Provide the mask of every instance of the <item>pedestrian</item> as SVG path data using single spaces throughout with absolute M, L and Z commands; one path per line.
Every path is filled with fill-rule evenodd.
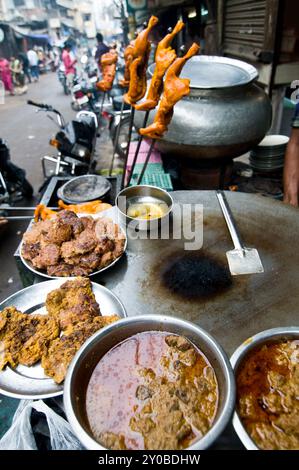
M 28 83 L 31 83 L 30 66 L 28 58 L 26 54 L 27 53 L 22 52 L 20 53 L 19 54 L 19 58 L 22 64 L 23 70 L 25 77 L 27 77 Z
M 9 92 L 12 95 L 14 95 L 14 92 L 12 79 L 10 67 L 10 64 L 8 60 L 4 58 L 0 58 L 0 77 L 4 85 L 5 90 Z
M 109 52 L 109 48 L 103 41 L 103 36 L 101 33 L 97 33 L 96 37 L 97 41 L 97 48 L 95 54 L 95 59 L 97 63 L 100 70 L 101 70 L 101 59 L 102 55 L 108 52 Z
M 33 80 L 37 82 L 39 79 L 39 75 L 38 58 L 37 54 L 34 49 L 30 49 L 29 51 L 28 49 L 27 55 L 29 62 L 31 75 Z
M 78 59 L 74 59 L 71 54 L 71 47 L 69 43 L 65 43 L 64 48 L 62 54 L 62 59 L 65 69 L 66 79 L 68 88 L 69 87 L 71 87 L 76 73 L 75 65 Z
M 12 74 L 13 82 L 16 88 L 17 87 L 24 87 L 24 75 L 21 62 L 18 58 L 14 57 L 11 57 L 10 66 Z

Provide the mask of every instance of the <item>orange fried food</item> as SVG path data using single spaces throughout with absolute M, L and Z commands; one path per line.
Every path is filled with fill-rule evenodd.
M 112 89 L 114 80 L 116 73 L 116 66 L 118 58 L 117 52 L 112 48 L 110 51 L 102 56 L 101 60 L 102 80 L 96 83 L 96 87 L 100 90 L 106 92 Z
M 135 41 L 131 41 L 129 45 L 126 48 L 124 52 L 125 65 L 124 78 L 121 80 L 119 80 L 119 85 L 124 88 L 128 88 L 130 83 L 130 67 L 134 57 L 134 47 Z
M 166 71 L 176 58 L 176 53 L 171 47 L 171 43 L 175 36 L 177 34 L 183 29 L 184 25 L 183 21 L 178 21 L 172 32 L 166 35 L 159 43 L 156 50 L 155 59 L 155 64 L 156 64 L 154 72 L 147 95 L 147 99 L 143 102 L 134 107 L 138 110 L 147 111 L 155 108 L 159 101 L 163 88 L 163 79 Z
M 47 375 L 53 378 L 56 383 L 61 383 L 64 379 L 69 365 L 76 353 L 87 339 L 99 330 L 120 319 L 117 315 L 113 315 L 109 316 L 99 316 L 95 317 L 89 321 L 85 321 L 78 323 L 74 326 L 69 327 L 61 337 L 54 340 L 47 351 L 43 355 L 41 364 Z
M 12 306 L 4 309 L 0 314 L 0 371 L 8 364 L 12 367 L 16 367 L 19 364 L 30 366 L 34 364 L 41 359 L 44 350 L 49 345 L 50 341 L 55 340 L 59 335 L 59 328 L 55 319 L 47 315 L 29 314 L 24 314 Z
M 190 92 L 190 80 L 179 78 L 182 69 L 186 62 L 199 51 L 199 45 L 193 42 L 193 44 L 185 55 L 181 58 L 177 58 L 169 68 L 166 74 L 164 84 L 164 92 L 157 112 L 153 123 L 149 126 L 145 128 L 141 128 L 139 131 L 141 135 L 154 139 L 161 138 L 167 130 L 172 118 L 174 105 L 183 97 L 188 95 Z
M 143 98 L 146 92 L 146 73 L 150 51 L 150 42 L 148 38 L 149 34 L 154 27 L 159 21 L 157 17 L 151 16 L 146 29 L 139 33 L 135 40 L 134 47 L 133 59 L 130 68 L 130 81 L 129 88 L 128 92 L 124 96 L 124 101 L 130 105 L 134 105 L 138 101 Z
M 44 205 L 42 204 L 40 204 L 36 206 L 34 213 L 34 218 L 35 222 L 39 222 L 37 221 L 42 220 L 50 219 L 56 216 L 57 213 L 54 211 L 48 208 Z
M 104 203 L 100 200 L 96 200 L 84 203 L 77 204 L 73 205 L 69 205 L 65 204 L 62 200 L 59 200 L 58 203 L 59 208 L 73 211 L 75 214 L 82 213 L 95 214 L 111 208 L 112 207 L 109 203 Z

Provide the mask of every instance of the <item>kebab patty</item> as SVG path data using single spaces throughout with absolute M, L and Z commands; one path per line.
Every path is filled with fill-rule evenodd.
M 46 270 L 48 275 L 53 276 L 85 276 L 97 270 L 105 267 L 111 263 L 124 252 L 125 238 L 118 225 L 108 218 L 101 218 L 96 221 L 90 217 L 84 217 L 80 218 L 73 212 L 68 210 L 64 210 L 56 214 L 52 219 L 35 223 L 29 231 L 25 233 L 23 237 L 22 254 L 25 259 L 31 262 L 34 267 L 38 269 Z
M 56 320 L 62 330 L 63 330 L 80 322 L 91 320 L 95 317 L 101 314 L 99 306 L 92 290 L 92 284 L 88 278 L 79 277 L 73 280 L 65 282 L 61 287 L 52 291 L 47 295 L 46 304 L 47 313 Z
M 34 364 L 41 359 L 43 352 L 48 346 L 50 342 L 59 336 L 59 328 L 55 318 L 46 315 L 30 314 L 23 314 L 14 307 L 6 307 L 0 314 L 0 371 L 8 364 L 14 368 L 19 364 L 30 366 Z
M 71 361 L 76 353 L 87 339 L 100 329 L 120 319 L 116 314 L 111 316 L 98 316 L 88 321 L 78 323 L 74 326 L 69 325 L 69 326 L 65 333 L 61 337 L 53 340 L 48 350 L 46 350 L 42 358 L 42 365 L 47 375 L 53 378 L 56 383 L 61 383 L 64 379 L 69 365 Z

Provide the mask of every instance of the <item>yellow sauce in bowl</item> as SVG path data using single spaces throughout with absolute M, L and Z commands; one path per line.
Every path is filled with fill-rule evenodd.
M 163 217 L 167 212 L 169 208 L 168 208 L 167 204 L 163 202 L 155 203 L 147 202 L 149 203 L 143 202 L 135 203 L 130 205 L 127 211 L 127 215 L 132 218 L 137 219 L 148 220 L 157 219 Z

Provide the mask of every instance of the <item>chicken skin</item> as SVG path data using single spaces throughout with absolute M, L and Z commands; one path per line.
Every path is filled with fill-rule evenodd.
M 174 105 L 182 98 L 190 93 L 190 80 L 188 79 L 179 78 L 179 76 L 185 63 L 193 56 L 199 52 L 199 45 L 193 42 L 193 44 L 185 55 L 181 58 L 177 58 L 169 68 L 166 74 L 164 84 L 164 92 L 156 115 L 152 124 L 145 128 L 141 128 L 139 131 L 141 135 L 154 139 L 158 139 L 162 137 L 167 130 L 172 118 L 174 110 Z
M 131 41 L 129 45 L 126 48 L 124 52 L 125 65 L 124 78 L 121 80 L 119 80 L 119 85 L 124 88 L 128 88 L 130 83 L 130 67 L 134 57 L 134 47 L 135 41 Z
M 158 18 L 154 16 L 151 16 L 146 29 L 139 33 L 135 40 L 133 58 L 130 68 L 130 79 L 129 90 L 124 96 L 124 101 L 130 105 L 135 105 L 135 103 L 143 98 L 146 92 L 146 73 L 148 62 L 151 46 L 148 37 L 151 31 L 158 22 Z
M 155 59 L 155 68 L 148 92 L 147 97 L 145 101 L 137 105 L 135 105 L 135 109 L 144 111 L 148 111 L 155 108 L 158 104 L 163 88 L 163 79 L 166 72 L 169 67 L 174 61 L 176 59 L 176 55 L 175 50 L 171 48 L 171 43 L 175 36 L 183 29 L 184 25 L 183 21 L 178 21 L 172 32 L 166 35 L 159 43 L 156 50 Z
M 111 90 L 113 85 L 114 80 L 116 73 L 116 67 L 118 56 L 115 50 L 111 49 L 108 53 L 103 54 L 101 61 L 102 79 L 96 83 L 96 87 L 103 92 L 107 92 Z

